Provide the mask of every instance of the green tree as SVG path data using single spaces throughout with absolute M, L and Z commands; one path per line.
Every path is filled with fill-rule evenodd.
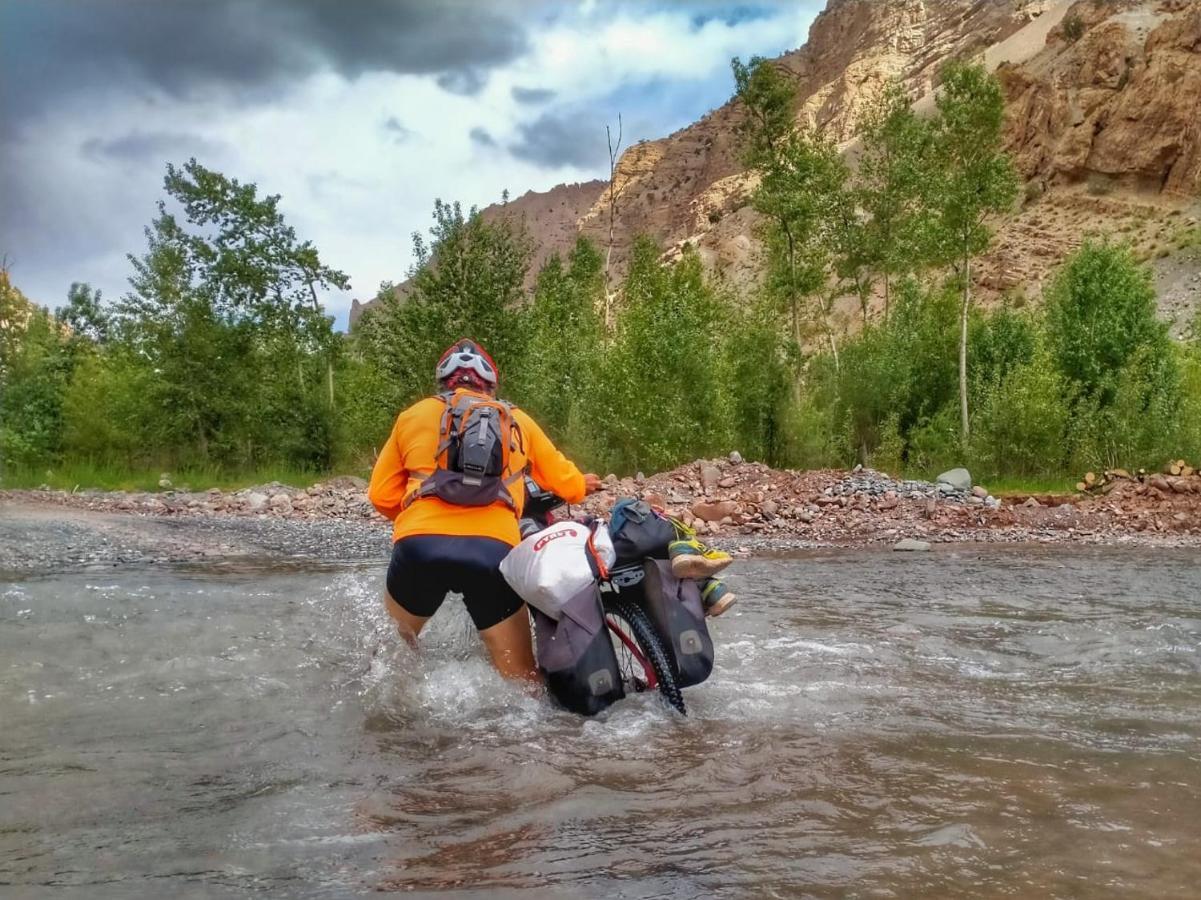
M 92 289 L 87 283 L 73 282 L 69 288 L 67 305 L 56 310 L 56 318 L 65 326 L 76 341 L 82 341 L 92 345 L 103 345 L 109 340 L 112 325 L 110 312 L 103 305 L 101 291 Z
M 737 57 L 733 58 L 731 66 L 735 82 L 735 94 L 740 102 L 743 116 L 735 128 L 742 148 L 743 162 L 750 168 L 762 168 L 779 155 L 784 140 L 795 130 L 796 88 L 791 75 L 781 67 L 762 57 L 754 56 L 745 64 Z
M 16 287 L 12 285 L 7 265 L 0 263 L 0 389 L 5 385 L 8 372 L 19 350 L 27 323 L 33 311 L 34 307 Z
M 838 205 L 848 172 L 836 148 L 830 141 L 794 128 L 795 90 L 786 73 L 766 60 L 754 58 L 745 66 L 735 57 L 732 66 L 743 117 L 739 127 L 744 163 L 759 174 L 760 182 L 753 195 L 753 207 L 767 219 L 763 235 L 767 250 L 766 287 L 788 312 L 793 340 L 799 346 L 802 340 L 802 324 L 807 304 L 827 283 L 834 232 L 830 223 L 850 221 L 837 214 L 855 215 L 853 209 Z M 814 310 L 837 358 L 835 339 L 828 320 L 829 306 L 824 303 Z
M 31 305 L 21 316 L 22 320 L 6 353 L 7 358 L 0 387 L 0 465 L 26 467 L 51 463 L 58 459 L 62 446 L 62 399 L 71 371 L 73 359 L 66 339 L 56 320 L 44 309 Z
M 724 327 L 723 309 L 704 279 L 700 258 L 692 251 L 670 267 L 660 264 L 658 247 L 645 237 L 635 241 L 623 292 L 625 306 L 618 321 L 615 342 L 606 357 L 597 415 L 605 430 L 605 445 L 596 449 L 612 468 L 628 471 L 641 467 L 648 471 L 661 470 L 727 446 L 729 433 L 723 389 L 719 341 L 715 340 Z
M 123 344 L 155 374 L 154 389 L 145 401 L 163 412 L 150 438 L 170 454 L 253 464 L 269 456 L 298 464 L 326 465 L 330 454 L 336 342 L 330 319 L 321 312 L 316 290 L 349 285 L 345 274 L 323 264 L 314 245 L 299 240 L 280 212 L 278 194 L 260 198 L 255 184 L 241 184 L 192 160 L 181 169 L 168 165 L 164 185 L 168 196 L 182 207 L 183 223 L 160 200 L 158 216 L 146 231 L 148 252 L 132 260 L 131 291 L 117 305 L 117 332 Z
M 972 259 L 987 249 L 992 236 L 987 217 L 1010 209 L 1018 194 L 1018 179 L 1006 154 L 1001 149 L 1004 103 L 999 83 L 980 66 L 954 62 L 943 69 L 943 80 L 936 102 L 939 113 L 932 124 L 930 163 L 923 175 L 929 191 L 930 222 L 926 235 L 933 261 L 953 266 L 961 288 L 959 359 L 959 391 L 961 436 L 965 444 L 970 437 L 968 362 L 968 337 L 971 302 Z
M 729 308 L 722 330 L 723 373 L 721 387 L 727 398 L 724 404 L 728 409 L 736 448 L 749 458 L 776 464 L 784 458 L 785 442 L 783 417 L 790 381 L 790 363 L 769 298 L 743 303 L 735 303 L 726 298 Z
M 868 109 L 861 126 L 861 147 L 855 179 L 857 204 L 864 214 L 865 265 L 870 265 L 882 279 L 884 287 L 885 319 L 890 315 L 893 281 L 922 267 L 922 260 L 918 226 L 923 208 L 924 164 L 930 149 L 931 129 L 915 113 L 902 85 L 891 80 Z
M 603 306 L 605 286 L 603 257 L 587 239 L 579 238 L 566 263 L 555 253 L 538 273 L 533 302 L 524 317 L 525 351 L 519 368 L 515 395 L 545 428 L 562 440 L 566 449 L 574 453 L 585 451 L 595 407 L 597 375 L 601 365 L 603 326 L 600 310 Z
M 377 368 L 388 389 L 392 412 L 433 389 L 432 369 L 440 353 L 457 338 L 470 337 L 480 342 L 496 359 L 504 372 L 524 354 L 524 336 L 521 320 L 525 281 L 533 249 L 523 223 L 508 216 L 486 221 L 475 208 L 464 214 L 459 204 L 436 201 L 429 241 L 414 234 L 414 265 L 407 283 L 397 288 L 385 283 L 378 296 L 379 302 L 357 324 L 355 340 L 362 358 Z

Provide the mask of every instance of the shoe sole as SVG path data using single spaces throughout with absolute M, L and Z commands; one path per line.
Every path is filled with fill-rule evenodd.
M 671 560 L 672 574 L 679 579 L 696 579 L 715 576 L 731 564 L 733 558 L 711 559 L 697 554 L 677 556 Z
M 717 617 L 721 615 L 731 607 L 735 603 L 737 599 L 736 595 L 728 594 L 716 602 L 704 612 L 707 617 Z

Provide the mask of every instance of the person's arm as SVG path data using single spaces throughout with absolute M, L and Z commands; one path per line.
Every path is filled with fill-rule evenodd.
M 519 412 L 519 423 L 525 443 L 531 478 L 541 487 L 554 493 L 570 504 L 581 502 L 588 493 L 596 489 L 574 463 L 567 459 L 531 417 Z
M 368 498 L 379 513 L 393 522 L 402 510 L 409 473 L 405 467 L 398 434 L 403 418 L 403 412 L 395 424 L 384 445 L 373 469 L 368 491 Z

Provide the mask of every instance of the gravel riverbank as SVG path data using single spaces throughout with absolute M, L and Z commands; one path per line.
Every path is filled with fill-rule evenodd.
M 603 516 L 619 496 L 641 496 L 687 521 L 718 546 L 747 553 L 815 548 L 893 545 L 905 540 L 930 543 L 1076 543 L 1149 546 L 1201 546 L 1201 494 L 1155 476 L 1144 482 L 1131 481 L 1106 496 L 994 498 L 981 485 L 899 481 L 871 470 L 798 472 L 775 470 L 758 463 L 743 462 L 736 454 L 729 459 L 699 461 L 656 476 L 606 480 L 606 489 L 572 510 Z M 340 477 L 303 489 L 273 483 L 235 492 L 170 490 L 154 493 L 35 491 L 0 491 L 0 572 L 33 573 L 115 565 L 202 561 L 215 558 L 307 559 L 326 562 L 386 559 L 389 542 L 389 526 L 367 503 L 363 479 Z

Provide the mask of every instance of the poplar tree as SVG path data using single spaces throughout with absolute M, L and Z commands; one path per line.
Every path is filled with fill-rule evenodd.
M 938 113 L 932 125 L 929 164 L 922 176 L 929 194 L 928 229 L 925 234 L 933 261 L 952 266 L 960 286 L 959 393 L 961 437 L 965 445 L 970 435 L 968 395 L 968 338 L 971 303 L 972 261 L 989 247 L 993 233 L 987 218 L 1010 209 L 1018 194 L 1019 182 L 1008 156 L 1001 150 L 1004 104 L 1000 84 L 979 65 L 955 62 L 944 68 L 942 84 L 936 99 Z

